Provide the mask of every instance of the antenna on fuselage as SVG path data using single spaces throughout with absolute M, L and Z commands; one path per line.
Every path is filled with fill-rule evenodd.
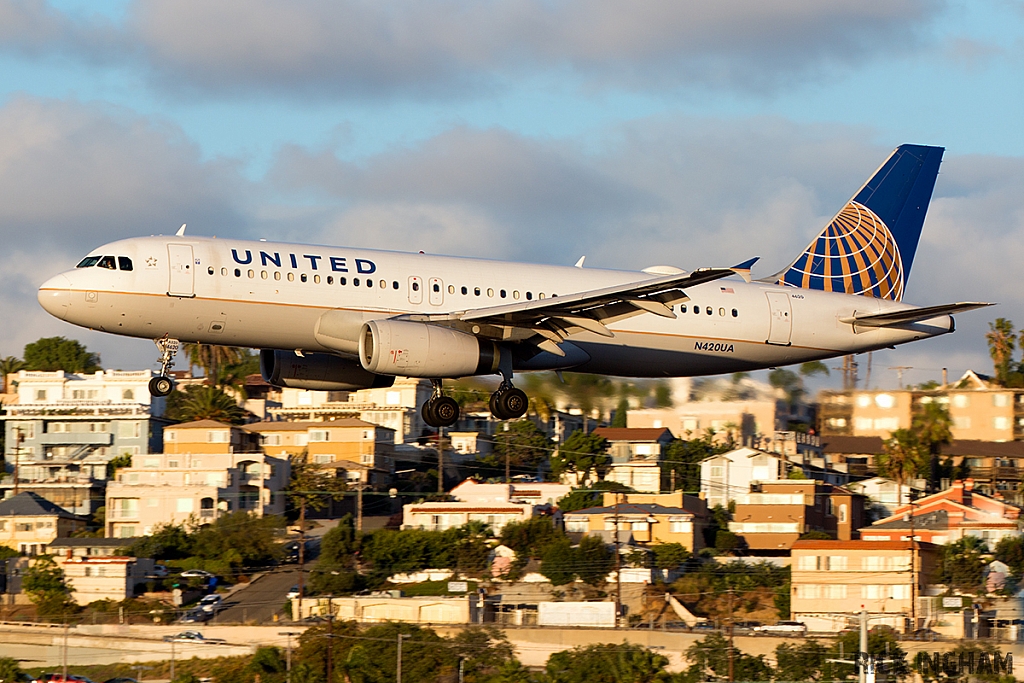
M 181 227 L 177 230 L 176 235 L 177 236 L 182 236 L 185 234 L 186 224 L 183 223 Z
M 579 260 L 575 263 L 575 267 L 578 268 L 582 268 L 584 267 L 584 263 L 586 256 L 584 255 L 585 256 L 581 256 Z

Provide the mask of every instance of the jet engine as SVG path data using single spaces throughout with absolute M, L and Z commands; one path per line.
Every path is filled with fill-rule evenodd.
M 263 379 L 274 386 L 303 389 L 331 391 L 350 391 L 369 388 L 384 388 L 392 386 L 395 380 L 394 376 L 374 374 L 363 369 L 356 361 L 329 354 L 317 353 L 306 354 L 300 357 L 292 351 L 265 349 L 260 351 L 260 368 Z
M 447 378 L 496 373 L 500 357 L 500 351 L 495 343 L 454 329 L 420 322 L 384 319 L 369 321 L 362 326 L 359 342 L 359 357 L 363 368 L 370 372 L 426 378 Z

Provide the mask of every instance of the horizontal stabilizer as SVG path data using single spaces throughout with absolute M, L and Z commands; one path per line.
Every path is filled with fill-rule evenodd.
M 844 323 L 853 324 L 862 327 L 887 327 L 923 321 L 940 316 L 973 310 L 994 305 L 993 303 L 975 302 L 959 302 L 926 307 L 912 308 L 889 312 L 844 318 L 839 321 Z

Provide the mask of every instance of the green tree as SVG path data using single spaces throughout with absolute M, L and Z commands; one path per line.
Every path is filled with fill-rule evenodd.
M 989 323 L 989 331 L 985 336 L 988 344 L 990 355 L 993 360 L 995 377 L 998 382 L 1005 385 L 1009 373 L 1013 355 L 1016 345 L 1016 340 L 1013 322 L 1006 318 L 998 318 L 993 322 Z
M 310 575 L 310 588 L 314 594 L 345 594 L 355 592 L 365 587 L 365 580 L 357 571 L 355 556 L 359 549 L 359 540 L 351 514 L 346 514 L 339 521 L 337 525 L 322 537 L 320 556 Z
M 590 488 L 579 488 L 573 489 L 565 496 L 558 500 L 558 508 L 565 513 L 603 505 L 603 495 L 605 491 L 631 492 L 632 489 L 620 483 L 612 481 L 602 481 L 591 484 Z
M 582 538 L 575 552 L 575 573 L 578 578 L 588 584 L 597 586 L 603 583 L 614 565 L 614 558 L 613 553 L 602 538 L 588 535 Z
M 596 644 L 555 653 L 550 656 L 545 666 L 550 683 L 652 683 L 670 681 L 672 677 L 665 669 L 669 660 L 662 655 L 637 645 L 623 644 Z
M 190 366 L 201 368 L 209 384 L 220 386 L 220 367 L 239 362 L 244 352 L 242 348 L 230 346 L 187 343 L 182 346 L 183 353 L 189 358 Z
M 816 681 L 820 679 L 828 657 L 828 649 L 817 641 L 813 639 L 808 639 L 799 644 L 785 643 L 778 645 L 775 650 L 777 665 L 775 679 L 781 681 Z
M 517 555 L 526 558 L 539 558 L 545 548 L 553 542 L 564 538 L 564 534 L 554 526 L 549 517 L 535 517 L 519 522 L 510 522 L 503 527 L 500 537 L 500 542 L 515 551 Z
M 24 351 L 24 357 L 25 369 L 40 371 L 54 371 L 61 370 L 71 373 L 91 373 L 101 369 L 99 355 L 87 351 L 86 347 L 76 340 L 70 340 L 58 335 L 58 337 L 42 338 L 25 346 Z
M 175 560 L 189 557 L 193 554 L 192 540 L 188 532 L 183 525 L 162 524 L 158 526 L 151 535 L 141 537 L 122 550 L 128 556 L 152 558 L 159 560 Z
M 983 592 L 984 574 L 984 569 L 988 562 L 987 556 L 988 549 L 984 541 L 974 536 L 965 536 L 958 541 L 945 545 L 942 549 L 942 554 L 940 558 L 940 582 L 959 590 L 971 592 Z
M 187 386 L 182 390 L 175 390 L 168 396 L 165 414 L 166 418 L 185 422 L 206 419 L 232 424 L 243 424 L 246 420 L 246 413 L 238 404 L 236 400 L 218 387 L 209 385 L 196 384 Z
M 49 555 L 44 555 L 37 558 L 26 571 L 23 582 L 23 590 L 36 607 L 40 616 L 45 619 L 58 619 L 78 610 L 77 606 L 71 597 L 73 588 L 66 580 L 63 571 Z
M 908 673 L 906 651 L 901 647 L 894 630 L 885 626 L 875 626 L 868 631 L 868 654 L 885 660 L 897 679 Z M 833 642 L 828 659 L 850 659 L 850 655 L 860 651 L 859 641 L 860 635 L 858 630 L 849 630 L 840 634 Z M 853 665 L 826 661 L 822 673 L 821 680 L 837 680 L 856 676 L 856 671 Z
M 707 680 L 709 672 L 722 679 L 729 674 L 729 643 L 725 636 L 716 632 L 709 635 L 702 640 L 698 640 L 686 650 L 686 659 L 692 663 L 682 677 L 683 682 L 691 683 Z M 733 652 L 733 671 L 735 680 L 744 681 L 770 680 L 772 672 L 763 655 L 753 656 L 742 652 L 737 649 Z
M 1005 563 L 1010 569 L 1014 576 L 1019 579 L 1024 573 L 1024 537 L 1018 536 L 1005 536 L 997 542 L 995 549 L 995 559 Z
M 927 458 L 924 450 L 916 433 L 911 430 L 903 429 L 898 429 L 891 432 L 891 437 L 883 442 L 883 453 L 876 457 L 876 462 L 879 473 L 896 481 L 898 487 L 899 505 L 903 504 L 903 488 L 906 481 L 920 475 L 925 469 L 927 465 Z
M 520 670 L 521 666 L 516 659 L 514 649 L 505 634 L 493 627 L 478 627 L 474 626 L 460 631 L 451 641 L 450 649 L 455 656 L 463 662 L 464 680 L 470 683 L 488 681 L 501 681 L 502 672 L 510 668 Z
M 276 516 L 258 516 L 245 511 L 237 511 L 219 517 L 212 523 L 200 527 L 191 534 L 193 555 L 202 560 L 207 570 L 225 574 L 241 568 L 264 567 L 273 563 L 283 554 L 277 538 L 285 520 Z
M 700 489 L 700 462 L 708 458 L 731 450 L 735 446 L 730 442 L 715 443 L 715 432 L 709 430 L 702 436 L 686 440 L 675 439 L 667 446 L 663 467 L 666 476 L 674 485 L 674 490 L 680 490 L 697 493 Z
M 769 384 L 777 389 L 782 390 L 785 395 L 787 403 L 791 406 L 798 401 L 804 392 L 802 380 L 798 374 L 790 370 L 783 368 L 778 368 L 769 372 L 768 377 Z
M 496 469 L 504 469 L 507 455 L 512 475 L 525 474 L 535 474 L 540 464 L 549 458 L 554 443 L 530 420 L 523 419 L 506 423 L 507 429 L 494 434 L 494 447 L 492 453 L 480 459 L 481 462 Z
M 657 568 L 662 569 L 674 569 L 680 567 L 688 561 L 693 555 L 680 543 L 657 543 L 651 547 L 654 557 L 654 563 Z
M 574 472 L 586 475 L 592 470 L 596 470 L 599 477 L 603 478 L 606 469 L 610 461 L 607 451 L 610 445 L 607 439 L 593 432 L 587 433 L 581 430 L 576 430 L 563 442 L 551 459 L 551 465 L 552 473 L 557 477 L 566 472 Z
M 566 537 L 550 543 L 543 553 L 539 572 L 548 579 L 553 585 L 558 586 L 570 583 L 576 578 L 576 551 Z
M 930 480 L 934 486 L 939 483 L 940 475 L 939 457 L 942 446 L 949 443 L 952 439 L 952 420 L 946 407 L 934 401 L 923 405 L 922 409 L 913 416 L 911 429 L 915 434 L 922 449 L 928 453 L 928 471 Z
M 107 462 L 106 471 L 108 480 L 114 480 L 118 469 L 130 467 L 132 466 L 132 455 L 125 453 L 120 455 L 116 455 Z
M 616 428 L 623 428 L 627 427 L 627 419 L 629 408 L 629 403 L 628 398 L 622 397 L 617 405 L 611 424 L 611 427 Z
M 21 678 L 24 674 L 17 660 L 11 657 L 0 657 L 0 683 L 20 683 Z

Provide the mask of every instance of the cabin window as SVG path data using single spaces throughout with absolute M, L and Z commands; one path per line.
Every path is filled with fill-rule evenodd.
M 133 265 L 131 259 L 123 256 L 118 256 L 118 266 L 120 270 L 125 271 L 133 271 Z
M 435 293 L 440 292 L 440 286 L 439 284 L 435 282 L 433 285 L 433 290 Z
M 254 271 L 255 270 L 250 269 L 247 272 L 248 278 L 253 279 L 255 274 Z
M 274 279 L 278 281 L 281 279 L 281 274 L 279 271 L 275 271 L 274 274 Z
M 513 299 L 518 300 L 520 297 L 520 295 L 518 290 L 514 290 L 513 293 Z
M 221 275 L 223 276 L 227 276 L 228 272 L 228 270 L 226 267 L 222 267 L 221 270 Z
M 213 267 L 212 266 L 208 268 L 208 274 L 212 276 L 213 275 L 215 274 L 215 271 Z
M 412 290 L 415 291 L 419 291 L 419 283 L 417 282 L 413 282 L 412 285 Z
M 116 269 L 115 261 L 113 256 L 102 256 L 97 265 L 98 267 L 112 270 Z
M 738 310 L 734 308 L 732 310 L 732 317 L 738 317 Z
M 526 292 L 526 299 L 528 300 L 532 300 L 533 297 L 532 292 L 528 292 L 530 291 Z
M 386 281 L 384 280 L 380 280 L 379 285 L 381 289 L 386 289 L 387 285 Z
M 701 314 L 700 313 L 700 307 L 697 305 L 695 305 L 693 309 L 693 312 L 697 315 Z
M 332 285 L 333 283 L 333 276 L 327 276 L 326 281 L 326 282 L 328 285 Z
M 317 274 L 313 276 L 313 282 L 319 284 L 321 280 L 320 276 Z
M 339 277 L 339 284 L 342 285 L 346 285 L 347 283 L 347 278 L 345 277 Z
M 261 279 L 266 280 L 270 277 L 268 271 L 263 270 L 262 272 L 261 270 Z
M 480 296 L 481 294 L 481 290 L 479 287 L 475 287 L 474 290 L 474 295 L 476 296 Z
M 393 281 L 392 285 L 394 290 L 398 290 L 399 288 L 399 282 L 397 281 Z
M 358 278 L 353 278 L 352 282 L 354 286 L 359 286 L 360 284 L 360 279 Z
M 461 294 L 466 295 L 468 294 L 468 288 L 464 286 L 462 286 L 461 289 Z
M 494 296 L 494 292 L 493 288 L 488 288 L 487 291 L 487 295 L 488 297 L 492 297 Z
M 720 307 L 722 308 L 719 308 L 719 315 L 724 317 L 726 312 L 724 307 Z
M 308 281 L 308 277 L 307 274 L 303 273 L 300 276 L 301 283 L 302 282 L 306 282 Z
M 81 261 L 76 267 L 81 268 L 93 267 L 99 262 L 100 258 L 99 256 L 88 256 Z
M 241 270 L 237 268 L 235 269 L 234 270 L 234 274 L 236 278 L 240 278 L 241 276 Z
M 706 314 L 709 315 L 713 315 L 713 309 L 709 306 L 707 307 L 706 308 Z
M 506 298 L 506 290 L 502 289 L 503 290 L 499 290 L 499 294 L 500 298 Z
M 542 291 L 538 296 L 539 299 L 544 299 L 545 297 L 545 295 Z
M 687 311 L 687 306 L 686 304 L 682 304 L 680 307 L 680 312 L 682 313 L 686 313 Z
M 371 288 L 373 287 L 373 283 L 372 279 L 367 278 L 366 282 L 366 286 Z M 439 289 L 437 285 L 435 285 L 435 291 L 439 291 Z

